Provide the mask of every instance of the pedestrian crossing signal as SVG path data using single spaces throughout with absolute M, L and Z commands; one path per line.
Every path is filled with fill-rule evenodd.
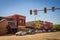
M 37 15 L 37 10 L 34 10 L 34 15 Z

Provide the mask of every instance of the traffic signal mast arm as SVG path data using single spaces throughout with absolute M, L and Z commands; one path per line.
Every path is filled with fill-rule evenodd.
M 55 10 L 60 10 L 60 8 L 55 8 Z M 39 11 L 45 11 L 43 10 L 36 10 Z M 46 9 L 49 10 L 53 10 L 51 9 Z
M 54 9 L 60 10 L 60 8 L 56 8 Z
M 47 9 L 46 6 L 43 10 L 39 10 L 35 9 L 36 10 L 30 10 L 30 14 L 31 16 L 33 11 L 35 16 L 36 14 L 37 16 L 37 12 L 40 11 L 44 11 L 44 13 L 47 13 L 48 10 L 52 10 L 54 12 L 56 10 L 60 10 L 60 8 L 58 8 L 52 7 L 51 9 Z

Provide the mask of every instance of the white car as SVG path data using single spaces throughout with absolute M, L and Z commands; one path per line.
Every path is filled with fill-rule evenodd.
M 16 33 L 16 36 L 20 36 L 25 35 L 28 33 L 24 31 L 20 31 Z

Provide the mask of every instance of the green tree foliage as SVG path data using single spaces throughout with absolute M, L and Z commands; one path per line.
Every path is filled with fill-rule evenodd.
M 60 32 L 60 24 L 54 24 L 53 27 L 53 29 L 59 30 Z

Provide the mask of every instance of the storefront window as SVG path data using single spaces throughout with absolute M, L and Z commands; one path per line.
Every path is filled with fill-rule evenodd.
M 25 22 L 25 20 L 21 19 L 20 20 L 20 24 L 24 24 Z
M 20 25 L 22 22 L 22 20 L 20 20 Z

